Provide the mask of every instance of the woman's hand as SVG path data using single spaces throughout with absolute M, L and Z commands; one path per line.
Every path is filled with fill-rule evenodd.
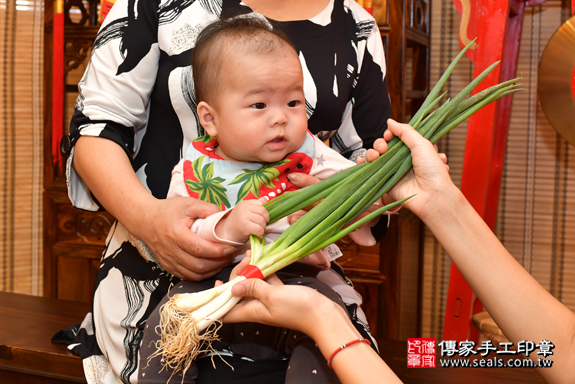
M 384 138 L 379 138 L 375 140 L 373 149 L 368 149 L 363 157 L 358 157 L 357 162 L 359 164 L 366 162 L 364 161 L 372 162 L 378 158 L 380 154 L 387 152 L 388 148 L 387 142 L 392 138 L 386 138 L 385 135 L 388 131 L 387 129 L 385 133 L 384 132 Z
M 409 125 L 398 123 L 390 119 L 388 123 L 389 128 L 384 137 L 389 141 L 394 135 L 400 138 L 411 151 L 413 162 L 413 169 L 402 178 L 389 192 L 390 196 L 398 200 L 417 194 L 414 198 L 402 204 L 424 220 L 433 204 L 435 199 L 449 198 L 448 194 L 459 192 L 449 176 L 446 156 L 442 153 L 438 154 L 436 148 Z
M 147 244 L 154 253 L 161 266 L 167 271 L 178 277 L 192 281 L 198 281 L 214 275 L 229 263 L 235 250 L 230 246 L 210 242 L 199 237 L 189 229 L 196 218 L 203 218 L 219 211 L 215 205 L 200 201 L 190 197 L 184 198 L 156 199 L 141 182 L 136 175 L 128 158 L 121 147 L 110 140 L 98 137 L 82 136 L 76 143 L 73 160 L 74 168 L 98 200 L 133 236 Z
M 298 330 L 315 339 L 314 335 L 318 334 L 318 322 L 322 318 L 326 317 L 330 318 L 341 317 L 343 322 L 347 322 L 347 316 L 341 307 L 311 288 L 300 286 L 285 286 L 275 275 L 271 275 L 265 281 L 257 279 L 248 279 L 235 284 L 232 290 L 232 295 L 244 298 L 223 318 L 224 322 L 232 323 L 243 322 L 256 322 L 274 326 Z M 303 312 L 307 316 L 301 316 Z
M 285 286 L 276 275 L 272 274 L 263 281 L 258 279 L 249 279 L 236 283 L 232 289 L 232 295 L 244 298 L 233 309 L 224 316 L 222 320 L 227 323 L 254 322 L 301 331 L 312 337 L 318 330 L 314 318 L 321 318 L 325 316 L 332 318 L 341 316 L 344 322 L 348 319 L 342 308 L 320 293 L 308 287 L 300 286 Z M 246 256 L 232 271 L 230 275 L 230 281 L 234 279 L 250 264 L 250 251 L 247 251 Z M 222 281 L 217 281 L 215 286 L 221 285 Z M 306 312 L 306 316 L 300 315 Z
M 245 280 L 235 284 L 232 290 L 233 295 L 244 297 L 222 320 L 231 323 L 240 322 L 256 322 L 303 332 L 313 339 L 326 360 L 345 343 L 362 337 L 352 324 L 343 308 L 311 288 L 302 286 L 284 286 L 276 276 L 272 275 L 265 281 L 254 279 Z M 353 348 L 347 348 L 336 355 L 331 361 L 332 367 L 343 384 L 369 383 L 374 382 L 401 383 L 397 377 L 372 348 L 365 343 L 359 343 Z
M 195 218 L 204 218 L 220 211 L 215 205 L 189 197 L 175 197 L 168 199 L 154 199 L 147 204 L 148 208 L 141 213 L 138 225 L 132 224 L 132 234 L 137 238 L 143 241 L 152 251 L 163 269 L 179 277 L 189 281 L 199 281 L 212 276 L 216 274 L 230 262 L 235 250 L 233 247 L 217 244 L 201 238 L 190 230 Z

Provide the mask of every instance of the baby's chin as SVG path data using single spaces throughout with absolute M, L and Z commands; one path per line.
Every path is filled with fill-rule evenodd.
M 274 163 L 279 162 L 285 159 L 285 158 L 288 154 L 287 153 L 283 156 L 277 156 L 269 157 L 267 156 L 257 161 L 260 163 L 265 163 L 270 164 Z
M 288 148 L 283 149 L 285 150 L 279 151 L 265 151 L 267 153 L 263 153 L 263 152 L 258 154 L 256 162 L 269 164 L 279 162 L 285 159 L 289 154 L 293 152 L 293 150 L 288 150 Z

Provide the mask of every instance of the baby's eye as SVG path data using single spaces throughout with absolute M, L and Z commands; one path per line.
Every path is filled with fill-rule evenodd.
M 299 105 L 300 103 L 300 101 L 298 100 L 293 100 L 291 101 L 287 104 L 289 108 L 290 107 L 295 107 Z
M 263 109 L 267 106 L 265 105 L 267 104 L 259 102 L 261 103 L 256 103 L 251 106 L 254 108 L 259 109 Z

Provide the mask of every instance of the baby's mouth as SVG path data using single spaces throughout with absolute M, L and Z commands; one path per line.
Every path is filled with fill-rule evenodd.
M 287 141 L 286 140 L 283 136 L 279 136 L 268 142 L 268 144 L 272 150 L 281 150 L 287 145 Z

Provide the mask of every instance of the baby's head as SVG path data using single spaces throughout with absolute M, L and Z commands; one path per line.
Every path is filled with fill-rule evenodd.
M 303 88 L 303 74 L 297 53 L 285 36 L 272 29 L 267 21 L 253 17 L 237 17 L 209 24 L 200 34 L 192 53 L 192 65 L 198 116 L 203 127 L 212 136 L 217 137 L 219 145 L 215 153 L 226 159 L 247 162 L 262 162 L 269 163 L 279 161 L 302 145 L 307 131 L 307 121 Z

